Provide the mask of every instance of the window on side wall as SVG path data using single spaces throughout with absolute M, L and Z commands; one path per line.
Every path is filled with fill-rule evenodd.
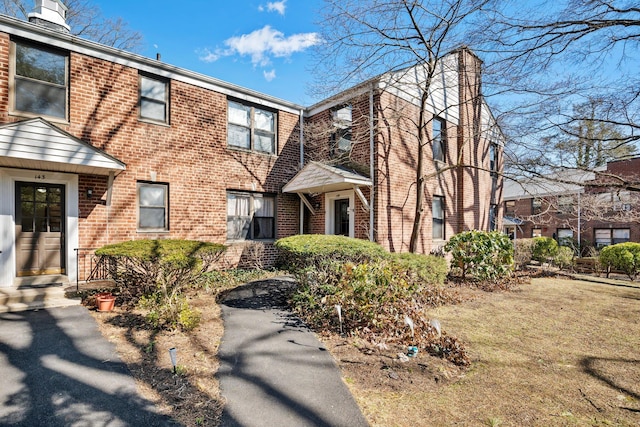
M 169 184 L 165 183 L 160 183 L 138 182 L 137 186 L 138 194 L 138 229 L 141 231 L 148 231 L 153 232 L 169 230 Z
M 432 238 L 435 240 L 445 240 L 445 223 L 444 221 L 445 217 L 444 213 L 445 205 L 444 197 L 440 196 L 434 196 L 432 202 Z
M 566 246 L 571 247 L 573 244 L 573 231 L 570 229 L 567 229 L 561 228 L 557 230 L 557 234 L 558 244 L 561 246 Z
M 16 41 L 12 44 L 14 61 L 12 66 L 13 80 L 12 92 L 13 100 L 12 106 L 14 111 L 67 120 L 68 88 L 68 68 L 69 56 L 67 52 L 43 47 L 25 42 Z
M 446 158 L 445 154 L 446 152 L 446 139 L 447 141 L 446 122 L 442 119 L 437 117 L 433 119 L 432 124 L 433 129 L 432 140 L 433 157 L 435 161 L 445 162 Z
M 532 214 L 535 215 L 540 213 L 542 209 L 542 199 L 537 197 L 535 197 L 532 199 Z
M 609 245 L 613 244 L 622 243 L 630 241 L 630 229 L 610 229 L 594 229 L 596 247 L 598 248 Z
M 228 100 L 228 146 L 264 153 L 276 154 L 276 123 L 277 115 L 275 112 L 234 101 Z
M 227 192 L 227 239 L 231 241 L 254 240 L 270 240 L 275 238 L 275 197 L 257 193 L 235 192 Z
M 494 141 L 489 144 L 489 156 L 490 166 L 489 166 L 491 174 L 494 178 L 497 177 L 498 169 L 498 154 L 497 145 Z
M 514 217 L 515 215 L 516 200 L 511 200 L 510 201 L 506 201 L 504 202 L 505 212 L 505 216 Z
M 351 151 L 352 143 L 352 105 L 346 105 L 332 111 L 333 129 L 331 136 L 331 156 L 339 156 Z
M 489 216 L 490 231 L 495 231 L 497 228 L 497 220 L 498 206 L 494 204 L 490 205 Z
M 164 79 L 149 76 L 141 74 L 139 77 L 139 100 L 140 106 L 139 111 L 140 119 L 152 121 L 160 123 L 168 123 L 169 111 L 169 82 Z

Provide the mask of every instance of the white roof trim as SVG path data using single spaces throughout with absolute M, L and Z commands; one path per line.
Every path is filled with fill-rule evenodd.
M 95 175 L 107 175 L 111 172 L 117 174 L 126 169 L 126 164 L 81 140 L 65 132 L 40 117 L 29 120 L 0 126 L 0 166 L 27 169 Z
M 317 162 L 310 162 L 301 170 L 283 187 L 282 191 L 286 193 L 323 193 L 348 189 L 360 186 L 371 186 L 372 182 L 369 178 L 353 172 L 337 167 L 327 165 Z

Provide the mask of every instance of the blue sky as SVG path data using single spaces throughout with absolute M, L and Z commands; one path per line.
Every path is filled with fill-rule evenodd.
M 303 105 L 310 105 L 314 100 L 306 94 L 310 66 L 309 49 L 319 41 L 317 22 L 321 0 L 246 0 L 224 1 L 198 0 L 177 1 L 159 0 L 95 0 L 105 17 L 116 18 L 121 17 L 132 29 L 140 32 L 144 38 L 144 45 L 139 54 L 154 59 L 159 52 L 164 62 L 214 77 L 232 83 Z

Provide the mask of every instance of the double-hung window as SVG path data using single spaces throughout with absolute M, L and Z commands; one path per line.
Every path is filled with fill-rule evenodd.
M 489 167 L 492 177 L 497 177 L 498 169 L 498 155 L 497 144 L 493 142 L 492 141 L 489 145 Z
M 68 90 L 68 66 L 69 56 L 67 52 L 51 49 L 20 41 L 15 41 L 12 46 L 14 55 L 12 103 L 14 111 L 46 116 L 67 120 Z
M 235 192 L 227 192 L 227 240 L 267 240 L 275 238 L 275 197 L 257 193 Z
M 331 136 L 331 152 L 332 156 L 339 156 L 351 151 L 352 143 L 352 105 L 346 105 L 337 109 L 332 112 L 333 124 L 334 129 Z
M 169 84 L 166 80 L 140 74 L 139 79 L 139 101 L 140 105 L 139 112 L 140 119 L 153 121 L 161 123 L 168 123 L 169 111 Z
M 238 102 L 229 100 L 228 103 L 228 146 L 235 147 L 265 153 L 276 154 L 276 122 L 277 116 L 275 112 L 270 111 Z
M 169 184 L 165 183 L 159 183 L 137 182 L 138 198 L 138 229 L 142 231 L 169 231 Z
M 435 161 L 445 162 L 446 142 L 447 138 L 446 127 L 446 121 L 440 118 L 435 117 L 432 122 L 433 131 L 432 138 L 432 145 L 433 157 Z
M 440 196 L 434 196 L 432 202 L 432 238 L 436 240 L 444 240 L 445 236 L 444 218 L 445 218 L 444 212 L 445 204 L 444 197 Z
M 608 229 L 595 229 L 594 231 L 596 247 L 599 248 L 609 245 L 613 244 L 622 243 L 630 241 L 630 229 Z

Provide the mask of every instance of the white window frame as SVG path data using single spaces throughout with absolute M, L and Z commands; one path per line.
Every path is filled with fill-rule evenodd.
M 165 79 L 140 73 L 139 76 L 139 120 L 149 122 L 164 124 L 169 124 L 170 98 L 170 89 L 169 82 Z M 161 97 L 147 96 L 143 93 L 143 82 L 144 80 L 165 86 Z M 160 119 L 145 115 L 143 106 L 145 101 L 146 102 L 158 105 L 163 104 L 164 118 Z
M 228 242 L 259 241 L 271 241 L 275 240 L 277 231 L 277 198 L 274 194 L 229 190 L 226 194 L 226 208 L 227 218 L 226 222 L 227 226 L 227 230 L 226 237 Z M 232 216 L 234 218 L 245 217 L 236 214 L 232 215 L 229 215 L 229 196 L 248 198 L 249 208 L 248 214 L 246 218 L 249 224 L 248 236 L 243 238 L 229 237 L 228 228 L 229 220 Z M 256 238 L 254 235 L 254 222 L 256 210 L 256 198 L 269 199 L 273 200 L 273 215 L 272 219 L 273 223 L 272 231 L 273 237 L 267 238 Z M 263 217 L 267 219 L 271 217 Z
M 618 243 L 621 243 L 630 241 L 630 228 L 594 228 L 594 241 L 596 248 L 600 248 L 606 246 Z M 628 236 L 621 239 L 620 236 L 616 237 L 615 235 L 617 231 L 619 235 L 621 231 Z M 609 234 L 604 238 L 602 237 L 606 234 Z M 600 234 L 600 237 L 597 235 Z
M 434 117 L 432 121 L 432 154 L 434 161 L 443 163 L 447 161 L 447 122 L 443 119 L 439 117 Z M 440 150 L 441 158 L 436 158 L 436 144 L 438 144 Z M 440 127 L 440 130 L 438 134 L 436 134 L 435 123 L 439 123 Z
M 246 103 L 233 99 L 227 99 L 227 147 L 234 149 L 246 150 L 263 154 L 275 155 L 278 150 L 277 129 L 278 131 L 278 114 L 276 111 Z M 232 126 L 248 130 L 249 134 L 249 146 L 247 147 L 231 143 L 230 133 Z M 232 122 L 230 113 L 232 104 L 235 104 L 244 108 L 249 109 L 249 124 L 236 123 Z M 273 130 L 269 131 L 257 128 L 256 123 L 256 112 L 267 113 L 273 115 Z M 268 151 L 261 150 L 256 147 L 257 134 L 260 134 L 272 136 L 273 142 L 271 149 Z
M 432 201 L 432 240 L 436 241 L 445 240 L 446 238 L 446 200 L 444 196 L 434 195 Z M 433 207 L 434 203 L 436 199 L 440 200 L 441 204 L 440 209 L 441 207 L 441 217 L 436 217 Z M 435 225 L 437 219 L 442 223 L 441 227 L 442 231 L 441 235 L 437 236 L 435 234 Z
M 169 232 L 169 183 L 138 181 L 136 189 L 137 197 L 137 232 Z M 142 214 L 142 209 L 160 209 L 161 207 L 164 211 L 164 227 L 145 227 L 141 226 Z M 140 192 L 142 187 L 151 188 L 163 188 L 164 192 L 163 203 L 162 205 L 142 205 Z
M 335 192 L 327 193 L 325 195 L 325 235 L 334 235 L 335 225 L 335 212 L 334 201 L 338 199 L 349 199 L 349 206 L 348 210 L 349 214 L 349 237 L 355 237 L 355 192 L 352 190 L 344 190 Z

